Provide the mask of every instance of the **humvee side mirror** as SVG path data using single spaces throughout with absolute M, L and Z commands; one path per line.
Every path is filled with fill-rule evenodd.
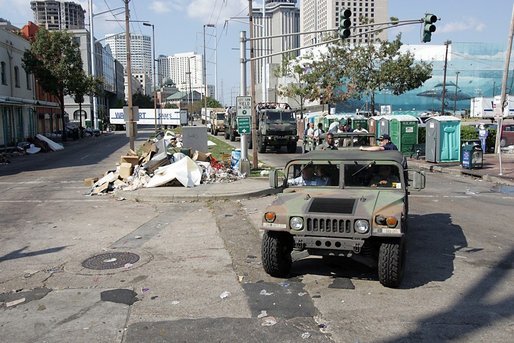
M 270 187 L 274 189 L 279 187 L 278 173 L 277 169 L 271 169 L 269 175 L 269 179 Z
M 416 190 L 420 190 L 425 188 L 426 178 L 425 173 L 424 171 L 410 170 L 409 171 L 409 180 L 412 181 L 412 189 Z

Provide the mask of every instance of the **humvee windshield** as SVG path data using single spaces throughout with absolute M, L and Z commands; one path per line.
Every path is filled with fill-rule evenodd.
M 225 114 L 223 113 L 217 113 L 216 118 L 218 120 L 224 120 Z
M 291 164 L 286 171 L 287 183 L 288 187 L 307 187 L 311 186 L 320 187 L 344 187 L 348 188 L 353 187 L 380 188 L 402 188 L 399 170 L 397 166 L 389 164 L 378 164 L 374 161 L 364 162 L 361 161 L 342 164 L 331 162 L 315 161 L 298 161 L 298 163 Z M 341 167 L 343 168 L 344 176 L 344 184 L 340 184 Z

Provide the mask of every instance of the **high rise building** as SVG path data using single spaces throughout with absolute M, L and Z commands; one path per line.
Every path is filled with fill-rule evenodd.
M 253 12 L 254 30 L 254 36 L 255 38 L 296 33 L 300 31 L 300 9 L 296 7 L 297 0 L 280 1 L 278 0 L 266 0 L 264 8 L 254 8 Z M 255 65 L 256 79 L 256 83 L 261 85 L 257 91 L 257 101 L 269 101 L 270 97 L 269 91 L 274 89 L 276 84 L 273 73 L 274 68 L 282 64 L 283 54 L 256 60 Z M 286 51 L 300 47 L 300 35 L 293 35 L 285 37 L 259 40 L 255 41 L 254 46 L 255 57 L 263 56 L 275 53 Z M 287 54 L 289 56 L 297 56 L 300 51 L 294 51 Z
M 152 47 L 151 38 L 152 37 L 136 33 L 131 33 L 130 36 L 131 68 L 132 73 L 139 74 L 147 74 L 151 81 L 152 73 Z M 107 34 L 105 40 L 107 45 L 110 47 L 113 57 L 121 63 L 126 70 L 127 60 L 125 37 L 125 34 Z
M 158 57 L 158 76 L 159 84 L 165 83 L 168 79 L 172 81 L 180 91 L 188 92 L 190 88 L 204 95 L 205 89 L 202 69 L 203 57 L 201 54 L 196 54 L 193 52 L 188 52 L 186 53 L 180 53 L 170 56 L 164 56 L 162 55 Z
M 388 22 L 388 0 L 348 0 L 344 1 L 334 0 L 303 0 L 300 7 L 301 15 L 301 31 L 306 32 L 330 29 L 338 29 L 340 14 L 344 9 L 350 9 L 352 13 L 351 20 L 352 26 L 363 24 L 358 18 L 365 18 L 376 23 Z M 348 40 L 353 44 L 361 43 L 372 42 L 379 38 L 387 41 L 387 31 L 385 30 L 380 33 L 372 33 L 373 26 L 365 28 L 352 29 L 352 35 Z M 321 43 L 327 34 L 323 33 L 314 33 L 310 34 L 302 35 L 301 42 L 302 47 L 308 46 L 312 44 Z
M 30 1 L 31 8 L 34 13 L 34 19 L 36 24 L 48 30 L 60 30 L 85 29 L 85 11 L 80 4 L 66 1 L 44 0 L 38 1 Z

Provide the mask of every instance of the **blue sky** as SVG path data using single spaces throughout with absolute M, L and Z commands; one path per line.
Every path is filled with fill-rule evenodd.
M 131 20 L 148 21 L 155 25 L 156 47 L 156 54 L 171 55 L 177 53 L 193 51 L 203 54 L 203 24 L 216 24 L 216 29 L 208 28 L 206 37 L 207 57 L 207 71 L 209 83 L 214 83 L 214 47 L 217 46 L 218 82 L 219 91 L 223 88 L 223 100 L 228 101 L 231 92 L 235 94 L 239 81 L 239 31 L 247 29 L 248 25 L 235 21 L 225 22 L 228 18 L 247 14 L 248 0 L 130 0 Z M 505 0 L 389 0 L 389 16 L 397 16 L 400 20 L 419 19 L 427 12 L 437 15 L 441 19 L 436 24 L 437 30 L 432 36 L 432 42 L 427 44 L 441 44 L 448 39 L 457 42 L 490 42 L 507 44 L 513 1 Z M 0 0 L 0 16 L 8 20 L 13 24 L 20 27 L 33 18 L 29 0 Z M 95 35 L 99 40 L 107 33 L 116 33 L 124 31 L 124 24 L 106 20 L 114 18 L 110 13 L 95 17 Z M 407 44 L 420 44 L 420 24 L 402 27 L 402 41 Z M 94 13 L 125 6 L 123 0 L 93 0 Z M 151 35 L 151 28 L 134 22 L 130 30 Z M 88 0 L 74 0 L 82 5 L 88 11 Z M 253 6 L 261 6 L 262 0 L 256 0 Z M 390 37 L 394 37 L 396 31 L 390 30 Z M 118 19 L 123 20 L 123 15 L 118 15 Z M 122 12 L 117 9 L 114 13 Z

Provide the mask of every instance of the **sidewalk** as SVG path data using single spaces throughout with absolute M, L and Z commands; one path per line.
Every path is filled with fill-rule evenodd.
M 514 185 L 514 154 L 502 153 L 502 172 L 500 176 L 500 169 L 498 155 L 496 154 L 485 154 L 483 160 L 483 168 L 475 169 L 470 169 L 462 168 L 459 162 L 445 163 L 434 163 L 423 160 L 418 160 L 410 158 L 408 160 L 409 166 L 416 167 L 433 172 L 449 173 L 455 175 L 467 175 L 483 179 L 483 180 L 506 185 Z

